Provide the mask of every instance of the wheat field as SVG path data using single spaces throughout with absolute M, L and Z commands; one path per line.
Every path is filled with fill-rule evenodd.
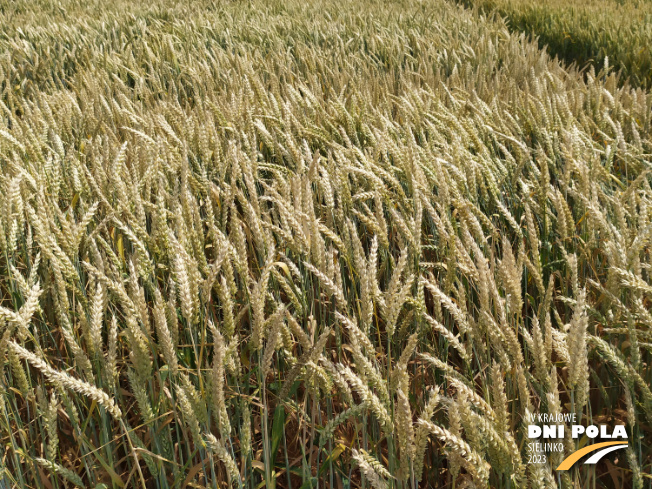
M 607 71 L 611 69 L 620 73 L 620 77 L 632 85 L 652 89 L 652 3 L 645 0 L 458 0 L 459 3 L 486 13 L 505 17 L 511 30 L 525 33 L 538 41 L 539 46 L 554 56 L 581 67 L 588 65 Z
M 0 488 L 397 488 L 652 488 L 652 254 L 652 95 L 607 70 L 580 72 L 553 59 L 523 35 L 510 33 L 505 21 L 442 0 L 332 1 L 136 2 L 20 1 L 0 5 Z M 565 437 L 562 450 L 544 463 L 530 463 L 525 420 L 538 414 L 575 413 L 583 424 L 620 423 L 627 425 L 629 447 L 607 463 L 555 472 L 562 459 L 588 441 Z

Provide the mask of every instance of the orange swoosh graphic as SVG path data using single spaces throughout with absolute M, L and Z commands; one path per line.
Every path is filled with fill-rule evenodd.
M 569 470 L 578 460 L 587 454 L 605 447 L 616 445 L 627 445 L 627 442 L 620 441 L 618 442 L 604 442 L 590 445 L 579 450 L 570 455 L 558 466 L 556 470 L 561 471 Z

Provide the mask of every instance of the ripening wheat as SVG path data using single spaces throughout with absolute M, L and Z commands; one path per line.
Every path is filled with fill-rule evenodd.
M 631 449 L 612 464 L 624 487 L 650 488 L 652 399 L 652 255 L 652 94 L 620 85 L 614 75 L 565 68 L 522 37 L 511 35 L 504 24 L 442 1 L 266 2 L 97 2 L 19 0 L 0 9 L 0 487 L 64 488 L 337 487 L 575 488 L 598 479 L 590 467 L 556 473 L 557 457 L 542 465 L 527 464 L 525 418 L 528 414 L 574 412 L 585 422 L 612 420 L 628 424 Z M 568 455 L 578 447 L 570 438 L 563 447 Z

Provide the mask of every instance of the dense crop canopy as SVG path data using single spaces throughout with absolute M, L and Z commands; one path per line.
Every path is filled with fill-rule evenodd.
M 610 470 L 629 487 L 643 487 L 641 471 L 650 469 L 652 283 L 650 279 L 652 95 L 618 85 L 616 76 L 567 70 L 523 37 L 511 34 L 504 24 L 444 2 L 195 2 L 189 7 L 171 2 L 41 2 L 18 2 L 0 7 L 0 281 L 0 485 L 23 487 L 241 487 L 418 487 L 480 487 L 513 488 L 584 487 L 592 469 L 553 473 L 564 452 L 543 464 L 527 464 L 525 420 L 528 415 L 576 413 L 585 425 L 608 421 L 628 424 L 631 445 Z M 569 438 L 566 454 L 577 447 Z

